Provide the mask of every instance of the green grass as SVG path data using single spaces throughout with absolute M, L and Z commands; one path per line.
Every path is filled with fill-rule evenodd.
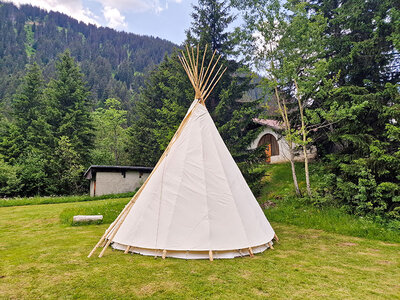
M 77 202 L 81 202 L 101 200 L 131 197 L 134 195 L 134 192 L 129 192 L 127 193 L 115 194 L 92 197 L 88 195 L 72 196 L 63 196 L 41 197 L 20 198 L 0 199 L 0 207 L 20 206 L 31 205 L 51 204 L 62 203 Z
M 353 236 L 385 241 L 400 242 L 400 231 L 396 230 L 392 230 L 381 224 L 366 218 L 348 214 L 344 209 L 330 206 L 319 208 L 314 206 L 306 199 L 299 199 L 294 196 L 294 191 L 290 166 L 287 164 L 265 165 L 267 171 L 266 184 L 262 195 L 259 199 L 260 204 L 269 201 L 275 202 L 276 206 L 264 210 L 270 220 L 287 224 L 299 226 L 307 228 L 321 229 L 330 232 Z M 303 163 L 296 165 L 300 187 L 305 190 Z M 311 165 L 311 174 L 313 171 L 313 165 Z M 314 181 L 318 176 L 314 176 Z
M 399 299 L 400 265 L 399 256 L 400 244 L 357 238 L 275 222 L 270 222 L 280 238 L 280 243 L 275 244 L 275 250 L 268 250 L 251 258 L 247 257 L 210 262 L 206 260 L 182 260 L 169 258 L 163 259 L 138 255 L 126 255 L 119 251 L 107 250 L 102 258 L 93 257 L 88 260 L 87 255 L 109 225 L 67 226 L 60 223 L 59 216 L 63 211 L 76 207 L 77 203 L 55 204 L 0 208 L 0 299 L 212 299 Z M 80 207 L 94 207 L 100 205 L 105 201 L 79 203 Z M 126 199 L 112 199 L 110 203 L 125 203 Z
M 124 207 L 129 201 L 132 198 L 124 198 L 120 199 L 116 199 L 107 201 L 103 201 L 90 206 L 83 204 L 79 203 L 73 207 L 64 209 L 60 215 L 60 220 L 62 224 L 76 226 L 89 225 L 93 223 L 87 223 L 81 222 L 77 223 L 73 222 L 73 216 L 78 215 L 103 215 L 103 220 L 94 222 L 94 223 L 99 224 L 105 224 L 112 223 L 117 217 Z

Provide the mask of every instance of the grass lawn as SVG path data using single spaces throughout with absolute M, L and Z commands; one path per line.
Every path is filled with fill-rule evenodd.
M 306 228 L 321 229 L 330 232 L 343 234 L 358 237 L 368 238 L 374 240 L 379 240 L 400 243 L 400 228 L 391 228 L 386 225 L 378 223 L 369 218 L 365 218 L 349 214 L 343 208 L 330 206 L 326 206 L 319 208 L 312 205 L 309 199 L 301 199 L 294 197 L 294 190 L 291 171 L 289 164 L 263 165 L 266 170 L 265 184 L 262 195 L 259 199 L 260 204 L 271 200 L 275 206 L 264 209 L 269 219 L 276 222 L 299 226 Z M 299 184 L 301 189 L 305 192 L 304 164 L 298 163 L 296 166 Z M 315 184 L 318 179 L 318 174 L 315 174 L 314 165 L 310 164 L 311 180 L 311 184 Z
M 77 203 L 0 207 L 0 299 L 43 298 L 63 298 L 130 299 L 134 298 L 163 299 L 266 299 L 302 299 L 306 298 L 355 299 L 394 299 L 400 297 L 400 244 L 346 236 L 277 222 L 271 222 L 281 241 L 275 245 L 275 250 L 268 250 L 251 258 L 247 257 L 210 262 L 206 260 L 190 261 L 169 258 L 165 260 L 137 255 L 126 255 L 119 251 L 107 250 L 103 258 L 87 258 L 88 254 L 108 225 L 68 226 L 60 223 L 60 213 L 74 207 Z M 79 203 L 79 207 L 99 205 L 101 201 Z M 127 199 L 111 199 L 110 203 L 126 203 Z
M 89 195 L 64 196 L 35 197 L 21 198 L 10 198 L 0 199 L 0 207 L 21 206 L 29 205 L 50 204 L 60 203 L 77 202 L 93 201 L 100 200 L 120 198 L 127 197 L 132 197 L 134 194 L 134 192 L 127 192 L 129 193 L 114 194 L 92 197 Z

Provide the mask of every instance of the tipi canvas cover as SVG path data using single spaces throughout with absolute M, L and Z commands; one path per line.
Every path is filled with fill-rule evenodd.
M 206 258 L 211 260 L 215 258 L 229 258 L 261 252 L 271 246 L 275 234 L 249 187 L 223 141 L 214 123 L 201 98 L 193 101 L 182 123 L 159 162 L 146 182 L 112 225 L 89 256 L 93 253 L 97 246 L 105 242 L 105 248 L 111 243 L 114 248 L 127 252 L 133 252 L 146 255 L 192 259 Z

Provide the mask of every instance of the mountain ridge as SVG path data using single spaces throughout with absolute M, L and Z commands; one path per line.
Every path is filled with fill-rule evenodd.
M 133 95 L 143 85 L 145 73 L 162 60 L 165 54 L 170 54 L 177 45 L 171 42 L 161 38 L 120 31 L 111 28 L 89 24 L 77 20 L 63 13 L 45 10 L 31 5 L 22 5 L 18 7 L 12 3 L 0 1 L 0 103 L 6 111 L 23 75 L 26 64 L 36 62 L 43 68 L 46 81 L 54 74 L 54 65 L 59 55 L 67 49 L 71 50 L 71 54 L 80 65 L 91 94 L 91 100 L 95 106 L 101 106 L 105 99 L 112 97 L 118 97 L 127 109 Z

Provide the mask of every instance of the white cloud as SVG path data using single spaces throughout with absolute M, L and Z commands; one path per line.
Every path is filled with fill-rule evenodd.
M 127 24 L 125 21 L 125 16 L 123 16 L 117 8 L 113 8 L 109 6 L 104 6 L 102 11 L 105 18 L 107 22 L 107 26 L 116 29 L 120 29 L 127 28 Z
M 121 11 L 127 11 L 141 13 L 141 12 L 152 11 L 157 14 L 168 8 L 168 2 L 182 3 L 182 0 L 124 0 L 97 0 L 104 6 L 102 7 L 108 6 L 114 8 L 116 8 Z
M 104 6 L 102 7 L 107 7 L 116 8 L 119 10 L 124 11 L 143 12 L 147 11 L 151 9 L 151 2 L 153 2 L 154 1 L 138 0 L 97 0 Z
M 97 25 L 99 25 L 97 18 L 88 8 L 84 8 L 81 0 L 21 0 L 5 0 L 11 2 L 17 5 L 26 4 L 30 4 L 48 10 L 56 11 L 64 13 L 80 21 Z
M 92 2 L 96 2 L 102 6 L 102 10 L 103 18 L 93 13 L 88 7 L 84 7 L 82 1 L 84 0 L 4 0 L 10 2 L 11 2 L 17 5 L 26 4 L 30 4 L 48 10 L 56 11 L 64 13 L 80 21 L 97 25 L 104 25 L 104 20 L 106 26 L 116 29 L 126 29 L 128 25 L 125 19 L 124 12 L 131 12 L 135 13 L 152 12 L 156 14 L 160 14 L 163 11 L 168 9 L 168 3 L 182 3 L 183 0 L 91 0 Z

